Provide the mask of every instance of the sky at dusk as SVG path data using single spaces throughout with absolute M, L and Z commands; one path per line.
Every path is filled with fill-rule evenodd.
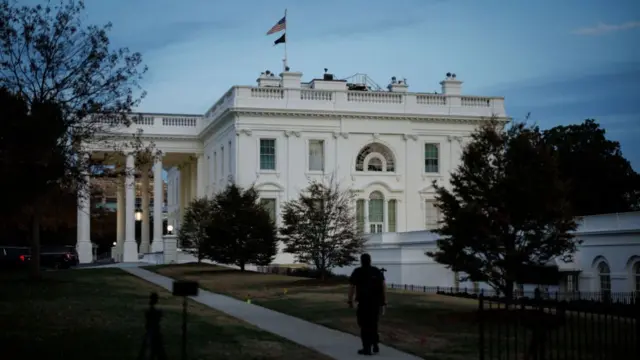
M 577 123 L 593 117 L 606 128 L 609 138 L 620 141 L 625 156 L 640 170 L 640 0 L 540 0 L 532 1 L 510 0 L 326 0 L 322 1 L 266 0 L 86 0 L 88 22 L 98 23 L 113 22 L 112 44 L 141 52 L 150 69 L 143 83 L 148 94 L 138 111 L 153 112 L 203 114 L 231 85 L 253 85 L 260 72 L 269 69 L 278 73 L 282 66 L 283 48 L 272 44 L 278 35 L 266 36 L 266 31 L 288 11 L 287 35 L 289 62 L 292 71 L 302 71 L 306 80 L 321 75 L 325 67 L 342 79 L 356 73 L 365 73 L 385 87 L 392 75 L 407 79 L 411 91 L 437 92 L 446 72 L 455 72 L 463 82 L 463 94 L 505 96 L 508 115 L 520 121 L 531 111 L 531 120 L 546 128 L 559 124 Z

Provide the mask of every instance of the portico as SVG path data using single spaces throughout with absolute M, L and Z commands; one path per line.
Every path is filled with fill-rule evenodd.
M 203 181 L 198 181 L 198 176 L 203 173 L 203 161 L 197 162 L 203 156 L 197 152 L 170 152 L 161 150 L 150 159 L 139 156 L 134 152 L 116 154 L 104 151 L 93 151 L 91 157 L 100 160 L 109 159 L 105 164 L 114 166 L 116 170 L 116 206 L 117 229 L 115 243 L 112 249 L 112 257 L 117 262 L 138 262 L 140 254 L 163 251 L 163 222 L 164 218 L 163 207 L 167 200 L 164 195 L 163 169 L 176 167 L 186 170 L 180 185 L 180 191 L 185 194 L 179 208 L 174 209 L 176 218 L 180 218 L 191 199 L 205 192 Z M 92 189 L 88 187 L 81 190 L 78 196 L 77 249 L 80 263 L 92 263 L 91 222 L 91 200 L 87 193 Z M 136 238 L 136 221 L 140 221 L 141 231 L 139 242 Z M 89 183 L 89 174 L 85 174 Z M 141 199 L 137 205 L 136 198 Z M 169 220 L 170 225 L 176 225 Z M 153 202 L 150 201 L 153 193 Z

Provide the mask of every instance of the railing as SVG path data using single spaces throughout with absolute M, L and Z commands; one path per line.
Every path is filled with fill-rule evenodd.
M 235 86 L 231 89 L 206 112 L 205 119 L 205 126 L 215 119 L 227 109 L 233 106 L 241 108 L 261 108 L 311 110 L 325 110 L 363 112 L 379 112 L 387 114 L 406 114 L 477 116 L 487 117 L 494 116 L 505 117 L 504 98 L 496 97 L 458 96 L 439 94 L 411 93 L 403 93 L 379 91 L 320 90 L 304 88 L 286 88 Z
M 566 292 L 558 291 L 543 291 L 539 291 L 541 299 L 557 301 L 583 301 L 623 303 L 629 304 L 640 298 L 640 292 L 615 292 L 597 291 L 593 292 L 583 291 Z M 467 287 L 450 287 L 406 285 L 389 283 L 387 285 L 390 289 L 431 294 L 435 294 L 466 298 L 476 299 L 481 296 L 488 297 L 492 297 L 501 296 L 501 294 L 492 289 Z M 526 291 L 518 290 L 514 290 L 513 298 L 535 298 L 537 290 Z
M 584 360 L 599 359 L 603 360 L 636 359 L 640 358 L 640 300 L 630 304 L 610 302 L 581 302 L 546 300 L 540 296 L 508 300 L 503 298 L 486 298 L 480 295 L 478 302 L 478 350 L 480 360 L 495 360 L 527 359 L 536 360 L 551 359 Z

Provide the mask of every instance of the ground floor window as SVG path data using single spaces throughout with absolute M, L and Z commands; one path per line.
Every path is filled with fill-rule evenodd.
M 375 191 L 370 194 L 369 199 L 358 199 L 356 203 L 356 216 L 357 226 L 360 231 L 367 233 L 397 232 L 397 201 L 393 199 L 386 200 L 381 192 Z
M 277 221 L 276 209 L 277 207 L 276 203 L 276 199 L 272 198 L 260 198 L 260 203 L 265 209 L 269 214 L 273 222 L 276 223 Z

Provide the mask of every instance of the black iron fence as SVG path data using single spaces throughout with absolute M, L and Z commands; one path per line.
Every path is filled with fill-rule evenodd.
M 640 359 L 640 300 L 633 303 L 625 302 L 577 300 L 558 300 L 542 297 L 541 292 L 532 298 L 524 297 L 508 300 L 503 298 L 478 296 L 479 360 L 509 360 L 513 359 L 542 360 L 552 359 L 573 360 L 609 360 Z
M 539 297 L 545 300 L 564 301 L 604 302 L 623 303 L 629 304 L 635 303 L 636 299 L 640 299 L 640 292 L 621 292 L 599 291 L 578 291 L 568 292 L 539 290 Z M 485 298 L 490 297 L 500 297 L 501 294 L 491 289 L 467 287 L 447 287 L 407 285 L 391 283 L 387 285 L 391 289 L 432 294 L 436 294 L 450 296 L 476 299 L 483 295 Z M 536 290 L 526 291 L 514 290 L 514 298 L 535 298 L 536 294 Z

